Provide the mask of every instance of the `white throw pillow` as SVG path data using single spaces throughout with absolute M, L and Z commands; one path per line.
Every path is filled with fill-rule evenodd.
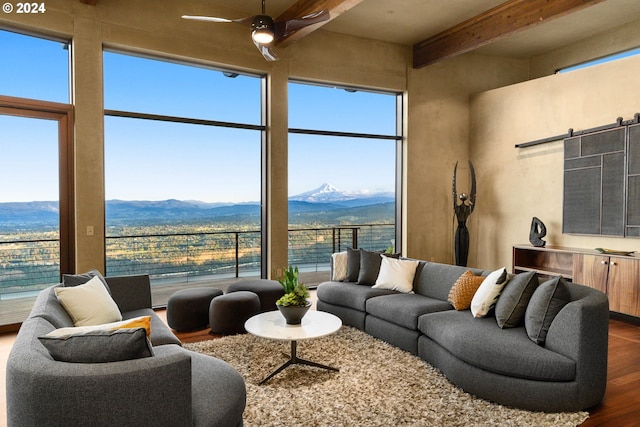
M 508 278 L 506 268 L 503 267 L 489 274 L 484 280 L 474 295 L 471 304 L 471 311 L 474 317 L 478 318 L 486 316 L 496 303 L 504 287 L 508 281 Z
M 144 328 L 148 338 L 150 334 L 151 323 L 150 316 L 140 316 L 130 319 L 110 323 L 86 326 L 66 327 L 56 329 L 46 334 L 45 337 L 56 338 L 75 336 L 97 331 L 113 331 L 121 329 Z
M 75 326 L 85 326 L 103 324 L 122 320 L 122 316 L 118 307 L 107 291 L 100 279 L 96 276 L 84 284 L 72 287 L 59 287 L 54 289 L 58 300 L 68 313 L 73 321 Z
M 347 251 L 342 251 L 344 252 L 333 253 L 332 258 L 333 270 L 332 281 L 342 281 L 346 280 L 347 276 L 348 264 L 347 262 L 348 258 Z
M 379 273 L 373 288 L 389 289 L 405 293 L 413 293 L 413 282 L 416 270 L 420 262 L 413 260 L 404 260 L 383 256 Z

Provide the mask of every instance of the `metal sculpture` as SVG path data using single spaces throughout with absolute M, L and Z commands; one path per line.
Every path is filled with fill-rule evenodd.
M 471 187 L 470 194 L 462 193 L 458 196 L 456 185 L 456 177 L 458 162 L 456 163 L 453 174 L 453 189 L 452 193 L 453 199 L 453 208 L 458 224 L 455 234 L 455 251 L 456 265 L 463 266 L 467 265 L 469 246 L 469 233 L 465 223 L 474 209 L 476 201 L 476 180 L 475 173 L 471 160 L 469 162 L 471 181 Z
M 543 222 L 537 217 L 533 217 L 530 230 L 530 234 L 529 239 L 531 244 L 535 247 L 544 247 L 546 243 L 542 238 L 546 236 L 547 231 L 545 226 Z

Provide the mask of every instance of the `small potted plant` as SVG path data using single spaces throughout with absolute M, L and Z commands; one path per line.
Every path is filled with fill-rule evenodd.
M 308 299 L 310 295 L 308 287 L 298 280 L 299 272 L 297 267 L 289 266 L 289 268 L 284 270 L 283 276 L 279 277 L 278 281 L 282 286 L 285 293 L 276 303 L 277 307 L 285 319 L 287 324 L 294 325 L 299 325 L 302 319 L 311 306 L 311 302 Z

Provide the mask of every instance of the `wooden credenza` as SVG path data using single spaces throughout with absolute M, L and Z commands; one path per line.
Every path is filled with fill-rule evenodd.
M 610 310 L 633 316 L 640 317 L 640 258 L 629 256 L 605 255 L 594 250 L 559 247 L 544 247 L 540 248 L 527 245 L 515 245 L 513 249 L 513 274 L 525 271 L 537 271 L 540 275 L 553 276 L 559 275 L 568 280 L 598 289 L 607 294 L 610 302 Z

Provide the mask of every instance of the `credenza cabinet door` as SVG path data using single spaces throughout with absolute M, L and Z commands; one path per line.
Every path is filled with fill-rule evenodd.
M 609 267 L 610 257 L 606 256 L 591 255 L 585 254 L 574 254 L 574 264 L 573 281 L 599 290 L 606 294 L 607 292 L 607 287 Z
M 640 316 L 640 261 L 635 259 L 630 259 L 611 257 L 609 262 L 608 293 L 610 304 L 610 310 L 634 316 Z

